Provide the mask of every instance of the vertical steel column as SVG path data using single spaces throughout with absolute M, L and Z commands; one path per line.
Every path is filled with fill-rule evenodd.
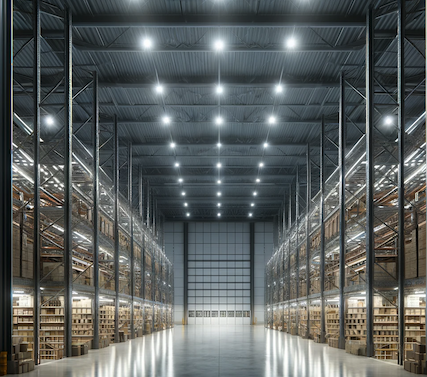
M 154 199 L 153 190 L 152 188 L 152 196 L 151 194 L 152 200 L 152 227 L 153 237 L 156 238 L 157 224 L 156 222 L 157 218 L 157 213 L 156 200 Z
M 251 325 L 255 325 L 255 225 L 252 221 L 250 224 L 250 300 L 251 320 Z
M 73 277 L 72 266 L 73 242 L 72 215 L 72 136 L 73 138 L 72 110 L 72 16 L 71 11 L 67 10 L 65 16 L 65 155 L 64 168 L 65 178 L 64 221 L 64 273 L 65 277 L 64 318 L 64 339 L 65 357 L 72 357 L 72 281 Z
M 2 318 L 0 322 L 0 351 L 8 352 L 8 360 L 11 360 L 12 348 L 12 284 L 13 280 L 12 265 L 13 260 L 12 253 L 13 212 L 12 181 L 13 177 L 12 170 L 13 107 L 13 75 L 12 71 L 13 63 L 13 1 L 7 0 L 0 0 L 0 89 L 1 93 L 0 110 L 0 121 L 2 126 L 0 129 L 0 141 L 1 145 L 0 158 L 1 169 L 0 170 L 0 237 L 1 243 L 0 264 L 1 268 L 0 281 L 0 311 Z
M 183 239 L 184 243 L 184 293 L 183 291 L 184 297 L 184 325 L 188 325 L 188 222 L 184 222 L 184 235 Z
M 132 300 L 131 303 L 131 318 L 130 323 L 131 339 L 135 339 L 134 316 L 134 307 L 135 285 L 135 278 L 134 271 L 135 267 L 134 250 L 134 228 L 133 205 L 133 163 L 132 156 L 133 152 L 132 143 L 130 143 L 128 152 L 128 200 L 129 204 L 130 216 L 130 246 L 131 250 L 130 259 L 131 270 L 130 273 L 131 285 L 130 287 Z
M 139 210 L 139 214 L 143 222 L 144 218 L 144 190 L 143 179 L 142 166 L 139 166 L 138 173 L 139 173 L 138 188 Z
M 345 265 L 346 243 L 346 207 L 345 184 L 345 157 L 346 135 L 345 102 L 345 87 L 344 72 L 341 72 L 340 81 L 340 92 L 339 115 L 339 162 L 340 178 L 339 191 L 340 221 L 339 225 L 340 233 L 339 245 L 340 249 L 339 260 L 339 325 L 339 348 L 344 349 L 345 347 L 345 309 L 344 298 L 345 276 Z
M 373 340 L 373 295 L 375 254 L 374 245 L 374 234 L 373 230 L 374 226 L 374 164 L 373 148 L 374 136 L 374 121 L 373 117 L 374 107 L 374 45 L 374 19 L 372 6 L 370 6 L 367 13 L 366 44 L 366 259 L 366 286 L 367 284 L 366 295 L 367 325 L 367 356 L 370 357 L 374 356 L 375 352 Z
M 153 258 L 152 259 L 152 269 L 151 273 L 152 291 L 152 295 L 151 299 L 153 304 L 153 313 L 152 328 L 152 332 L 154 332 L 155 326 L 156 311 L 155 307 L 156 299 L 156 270 L 155 272 L 156 257 L 157 251 L 156 253 L 156 249 L 154 246 L 152 253 Z
M 97 71 L 93 71 L 93 125 L 92 129 L 93 133 L 92 137 L 93 139 L 93 214 L 93 245 L 94 277 L 95 298 L 94 303 L 94 315 L 93 320 L 94 328 L 93 349 L 99 349 L 99 312 L 100 302 L 99 271 L 99 160 L 100 162 L 99 154 L 99 108 L 98 85 L 98 75 Z
M 399 335 L 399 344 L 398 361 L 399 365 L 403 365 L 404 360 L 405 316 L 404 294 L 405 272 L 405 186 L 404 182 L 405 178 L 404 160 L 405 142 L 405 71 L 404 67 L 405 61 L 405 51 L 404 47 L 405 39 L 405 27 L 406 11 L 405 0 L 398 0 L 398 25 L 397 29 L 398 57 L 398 116 L 398 158 L 399 162 L 398 175 L 398 240 L 399 244 L 398 253 L 398 313 Z
M 299 170 L 299 166 L 297 166 L 296 177 L 296 182 L 295 205 L 296 210 L 295 214 L 296 234 L 296 293 L 296 298 L 298 301 L 300 294 L 300 273 L 299 268 L 300 270 L 299 235 L 299 228 L 300 222 L 299 224 L 300 208 L 300 187 Z M 296 315 L 296 326 L 298 330 L 299 327 L 299 302 L 298 302 L 297 306 Z M 297 334 L 301 336 L 302 334 L 297 330 Z
M 120 170 L 119 161 L 119 148 L 118 125 L 117 115 L 115 115 L 114 120 L 113 144 L 114 166 L 114 175 L 113 179 L 114 187 L 114 239 L 115 281 L 115 308 L 114 337 L 114 342 L 119 344 L 119 303 L 120 281 L 120 272 L 119 265 L 120 261 L 119 224 L 120 215 L 119 210 L 119 168 Z
M 322 117 L 321 124 L 320 147 L 320 278 L 320 296 L 321 310 L 320 331 L 321 343 L 325 342 L 326 324 L 325 301 L 324 295 L 325 289 L 325 207 L 324 203 L 325 199 L 325 178 L 326 174 L 325 155 L 325 122 L 323 114 Z
M 41 29 L 40 6 L 40 0 L 33 0 L 33 41 L 34 45 L 33 58 L 33 105 L 34 117 L 33 124 L 34 160 L 34 188 L 33 231 L 33 270 L 34 292 L 33 323 L 33 347 L 35 364 L 38 365 L 40 361 L 40 338 L 39 334 L 40 324 L 40 306 L 41 302 L 40 277 L 40 182 L 40 143 L 41 121 L 40 112 L 41 90 Z
M 306 189 L 307 187 L 306 198 L 306 284 L 307 306 L 307 337 L 311 336 L 310 335 L 310 314 L 309 307 L 310 283 L 310 265 L 311 267 L 310 258 L 310 222 L 311 200 L 311 165 L 310 150 L 310 146 L 308 143 L 307 148 L 307 182 Z
M 288 334 L 290 331 L 291 320 L 290 315 L 290 311 L 291 289 L 291 261 L 290 263 L 291 257 L 291 237 L 292 215 L 292 187 L 290 184 L 289 194 L 289 198 L 288 219 L 288 240 L 289 238 L 288 247 L 288 274 L 287 278 L 288 288 L 288 323 L 287 328 Z
M 146 225 L 147 229 L 149 229 L 151 228 L 150 219 L 150 209 L 151 211 L 150 200 L 151 197 L 150 192 L 150 185 L 148 180 L 147 179 L 145 187 L 146 197 Z
M 143 230 L 142 241 L 141 261 L 141 298 L 145 300 L 146 299 L 145 294 L 145 278 L 146 274 L 145 267 L 145 247 L 146 249 L 145 240 L 145 230 Z M 144 312 L 145 310 L 145 302 L 144 304 Z

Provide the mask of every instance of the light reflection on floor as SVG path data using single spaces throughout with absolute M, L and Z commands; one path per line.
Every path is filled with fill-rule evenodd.
M 350 377 L 383 377 L 412 376 L 401 367 L 374 360 L 347 354 L 343 351 L 272 330 L 267 330 L 260 326 L 255 327 L 245 326 L 191 326 L 185 327 L 179 326 L 174 329 L 161 332 L 121 344 L 114 345 L 98 351 L 91 351 L 88 355 L 66 359 L 43 365 L 25 376 L 56 377 L 62 376 L 71 377 L 156 377 L 210 377 L 217 376 L 224 377 L 239 376 L 252 377 L 289 376 L 302 377 L 306 376 L 327 377 L 335 376 Z

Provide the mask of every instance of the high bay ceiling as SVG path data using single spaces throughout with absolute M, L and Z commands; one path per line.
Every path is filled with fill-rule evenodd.
M 113 145 L 108 135 L 117 114 L 119 125 L 122 192 L 126 193 L 128 144 L 132 143 L 134 177 L 141 173 L 151 187 L 159 211 L 168 219 L 213 219 L 221 215 L 221 219 L 271 219 L 283 212 L 290 194 L 295 195 L 296 179 L 301 183 L 301 197 L 304 198 L 308 151 L 313 180 L 313 195 L 319 191 L 319 143 L 322 115 L 325 120 L 327 136 L 327 167 L 329 175 L 337 166 L 338 121 L 341 71 L 345 74 L 346 85 L 347 149 L 351 148 L 365 131 L 365 46 L 367 1 L 349 0 L 270 0 L 257 1 L 247 0 L 104 0 L 66 1 L 53 0 L 42 5 L 42 98 L 60 83 L 43 104 L 42 115 L 54 117 L 55 124 L 42 128 L 42 138 L 49 139 L 63 123 L 63 96 L 60 92 L 64 58 L 63 21 L 51 15 L 70 7 L 73 15 L 73 52 L 74 122 L 77 128 L 86 121 L 92 107 L 91 89 L 79 93 L 91 79 L 93 70 L 98 71 L 101 128 L 108 133 L 101 135 L 101 143 Z M 397 85 L 396 3 L 388 1 L 373 1 L 376 10 L 375 47 L 376 90 L 375 100 L 377 125 L 391 138 L 395 138 L 396 126 L 386 127 L 384 119 L 397 115 L 396 97 Z M 406 106 L 407 128 L 424 112 L 424 23 L 424 1 L 407 1 L 406 88 L 408 99 Z M 15 0 L 15 84 L 14 93 L 15 112 L 28 123 L 32 124 L 32 43 L 27 43 L 32 34 L 31 1 Z M 102 167 L 112 175 L 111 152 L 105 147 L 101 152 Z M 78 138 L 90 148 L 92 141 L 90 128 L 82 129 Z

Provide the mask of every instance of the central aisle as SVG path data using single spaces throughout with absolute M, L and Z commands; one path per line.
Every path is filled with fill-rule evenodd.
M 383 362 L 347 354 L 343 351 L 300 338 L 261 327 L 243 326 L 189 326 L 185 327 L 179 326 L 172 330 L 165 331 L 96 351 L 91 351 L 88 355 L 57 361 L 38 367 L 36 371 L 26 375 L 30 377 L 36 376 L 51 377 L 125 377 L 129 376 L 166 377 L 234 377 L 239 376 L 252 377 L 289 376 L 302 377 L 306 376 L 327 377 L 343 376 L 348 377 L 382 377 L 413 376 L 400 367 Z

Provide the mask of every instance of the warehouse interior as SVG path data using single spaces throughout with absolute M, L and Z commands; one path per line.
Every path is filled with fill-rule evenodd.
M 426 326 L 426 5 L 424 0 L 103 0 L 0 0 L 0 320 L 0 375 L 25 373 L 29 376 L 159 376 L 407 376 L 427 373 Z

